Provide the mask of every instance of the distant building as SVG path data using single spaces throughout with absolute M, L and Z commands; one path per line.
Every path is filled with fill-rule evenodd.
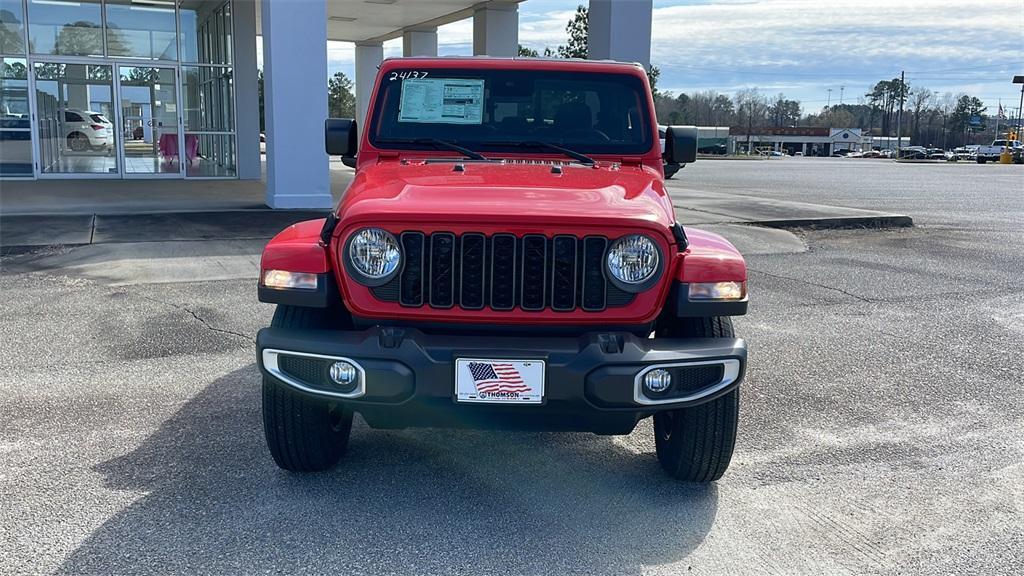
M 860 128 L 792 127 L 760 129 L 749 136 L 745 133 L 729 135 L 731 153 L 747 152 L 748 139 L 752 151 L 781 151 L 791 155 L 798 152 L 806 156 L 829 156 L 837 152 L 860 151 L 876 148 L 896 148 L 896 137 L 884 138 L 872 137 Z M 907 146 L 910 142 L 910 137 L 902 137 L 902 145 Z

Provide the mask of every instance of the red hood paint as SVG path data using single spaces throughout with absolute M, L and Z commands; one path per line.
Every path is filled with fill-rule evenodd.
M 537 225 L 553 232 L 561 228 L 602 226 L 647 228 L 672 241 L 668 229 L 674 221 L 673 208 L 659 175 L 640 166 L 623 166 L 602 161 L 597 168 L 577 165 L 563 165 L 561 174 L 552 173 L 552 164 L 522 164 L 434 162 L 412 160 L 407 162 L 387 161 L 360 169 L 339 206 L 338 214 L 347 229 L 362 224 L 379 224 L 383 222 L 467 225 L 494 224 Z M 454 171 L 457 165 L 463 166 L 465 171 Z

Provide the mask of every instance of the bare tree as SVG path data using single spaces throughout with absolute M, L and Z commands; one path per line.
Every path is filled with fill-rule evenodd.
M 910 95 L 909 103 L 913 116 L 913 121 L 912 142 L 916 142 L 919 146 L 921 144 L 920 121 L 934 95 L 930 89 L 924 88 L 916 88 Z

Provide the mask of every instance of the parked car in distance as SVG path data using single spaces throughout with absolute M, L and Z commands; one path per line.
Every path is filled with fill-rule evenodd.
M 324 218 L 296 223 L 275 236 L 264 248 L 257 290 L 260 301 L 278 305 L 270 325 L 256 335 L 256 356 L 262 378 L 264 433 L 270 454 L 281 469 L 310 472 L 330 469 L 343 457 L 356 411 L 371 428 L 459 427 L 630 434 L 641 420 L 653 417 L 652 446 L 663 469 L 673 479 L 705 483 L 719 479 L 730 463 L 737 434 L 740 383 L 745 372 L 748 345 L 734 334 L 731 317 L 747 313 L 746 266 L 740 253 L 723 237 L 679 222 L 658 167 L 697 160 L 697 127 L 668 126 L 663 154 L 645 69 L 637 64 L 597 61 L 449 57 L 387 59 L 380 66 L 365 129 L 358 131 L 354 119 L 328 119 L 324 130 L 327 154 L 355 160 L 355 175 L 335 209 Z
M 958 147 L 953 150 L 953 153 L 958 160 L 975 160 L 978 147 L 977 145 L 968 145 L 966 146 Z
M 1024 162 L 1024 145 L 1018 140 L 996 139 L 990 146 L 979 146 L 975 153 L 975 159 L 977 163 L 984 164 L 989 161 L 998 162 L 1003 151 L 1008 148 L 1012 155 L 1014 163 L 1020 163 Z
M 909 147 L 904 147 L 899 150 L 899 159 L 904 160 L 925 160 L 929 158 L 929 153 L 927 149 L 921 146 L 907 146 Z
M 63 128 L 68 147 L 74 152 L 83 152 L 91 150 L 108 150 L 114 147 L 114 125 L 101 113 L 89 110 L 73 109 L 65 109 Z
M 698 147 L 698 153 L 702 154 L 713 155 L 725 155 L 728 153 L 728 149 L 726 145 L 719 143 L 714 144 L 710 144 Z

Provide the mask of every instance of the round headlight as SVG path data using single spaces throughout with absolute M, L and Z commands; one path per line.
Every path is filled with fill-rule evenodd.
M 655 242 L 646 236 L 635 234 L 622 237 L 613 242 L 608 251 L 606 260 L 607 270 L 613 280 L 621 288 L 631 291 L 636 291 L 647 288 L 649 283 L 654 280 L 659 269 L 660 257 L 660 251 Z
M 361 278 L 357 278 L 365 284 L 378 285 L 387 281 L 398 271 L 401 261 L 401 250 L 398 242 L 392 234 L 379 228 L 367 228 L 356 232 L 350 239 L 348 245 L 348 259 L 352 268 Z

